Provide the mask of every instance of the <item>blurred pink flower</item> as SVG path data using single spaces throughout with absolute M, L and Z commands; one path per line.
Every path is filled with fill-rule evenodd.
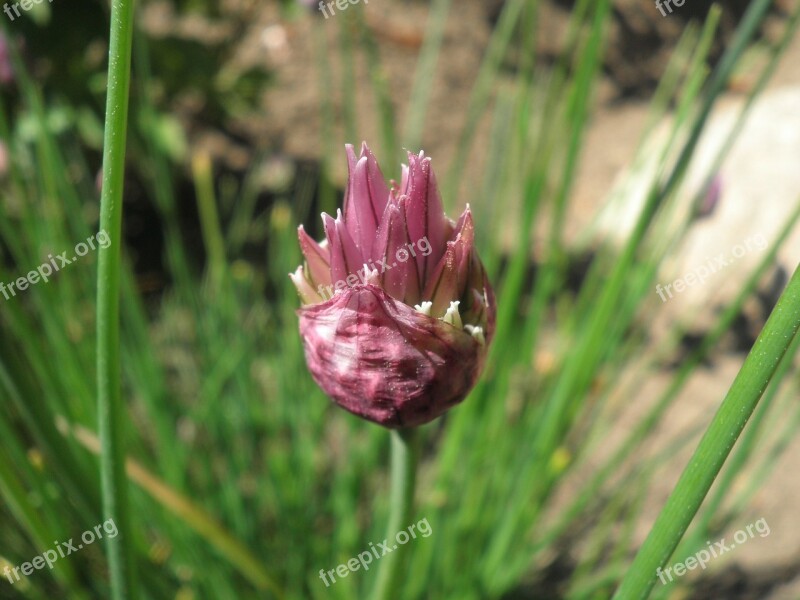
M 0 31 L 0 84 L 7 84 L 14 81 L 14 72 L 11 63 L 11 59 L 8 47 L 8 42 L 2 31 Z
M 365 143 L 358 158 L 352 146 L 346 146 L 349 165 L 349 178 L 343 209 L 336 218 L 323 214 L 326 240 L 317 244 L 300 226 L 298 234 L 305 261 L 291 276 L 304 305 L 298 312 L 307 363 L 316 383 L 339 405 L 357 415 L 387 427 L 407 427 L 425 424 L 462 400 L 473 387 L 481 371 L 494 328 L 496 308 L 493 291 L 474 247 L 474 226 L 469 206 L 456 223 L 445 216 L 430 158 L 409 153 L 409 166 L 403 165 L 401 182 L 388 189 L 376 160 Z

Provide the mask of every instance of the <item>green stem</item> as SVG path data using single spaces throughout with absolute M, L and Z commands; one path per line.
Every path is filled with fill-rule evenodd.
M 391 431 L 391 489 L 390 508 L 386 538 L 390 544 L 398 532 L 409 524 L 412 514 L 418 456 L 418 435 L 416 429 L 401 429 Z M 397 579 L 405 562 L 405 552 L 399 551 L 387 556 L 382 559 L 377 581 L 372 596 L 373 600 L 389 600 L 397 597 Z
M 111 9 L 107 100 L 104 132 L 103 179 L 100 212 L 100 227 L 107 232 L 111 244 L 98 250 L 97 329 L 97 380 L 99 433 L 101 446 L 100 471 L 101 475 L 104 519 L 114 519 L 120 535 L 105 538 L 109 564 L 112 599 L 119 600 L 136 597 L 133 556 L 131 552 L 132 530 L 129 518 L 124 455 L 124 405 L 121 397 L 119 297 L 123 185 L 133 24 L 133 0 L 113 0 Z
M 656 582 L 657 573 L 671 556 L 699 508 L 740 434 L 757 405 L 800 326 L 800 268 L 798 268 L 767 322 L 721 406 L 712 421 L 616 593 L 614 600 L 645 599 Z

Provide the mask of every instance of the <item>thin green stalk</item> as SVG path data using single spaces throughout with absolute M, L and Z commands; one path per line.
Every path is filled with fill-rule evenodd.
M 201 230 L 207 255 L 208 271 L 211 288 L 214 294 L 219 294 L 227 271 L 227 261 L 224 240 L 217 211 L 214 189 L 212 168 L 209 156 L 199 152 L 192 157 L 192 168 L 197 196 L 198 211 L 200 218 Z
M 796 336 L 789 350 L 784 356 L 774 377 L 775 382 L 765 395 L 742 437 L 736 452 L 728 462 L 725 472 L 721 475 L 692 532 L 682 540 L 676 551 L 676 556 L 689 556 L 689 553 L 702 546 L 704 540 L 708 539 L 714 531 L 712 523 L 720 516 L 726 514 L 722 507 L 727 498 L 734 495 L 733 488 L 736 481 L 753 455 L 765 426 L 766 416 L 779 394 L 780 384 L 793 367 L 793 358 L 800 346 L 800 336 Z M 671 582 L 663 589 L 664 597 L 668 597 L 669 589 L 675 585 Z M 739 514 L 736 512 L 728 512 L 728 514 Z
M 436 71 L 436 65 L 440 54 L 444 31 L 452 0 L 434 0 L 431 6 L 423 46 L 420 52 L 418 63 L 415 74 L 409 106 L 404 138 L 404 147 L 410 149 L 417 149 L 423 142 L 422 137 L 427 109 L 430 105 L 430 96 L 433 89 L 433 82 Z
M 323 27 L 319 25 L 314 25 L 313 38 L 315 62 L 319 78 L 319 92 L 321 120 L 321 145 L 324 150 L 319 177 L 319 209 L 330 214 L 334 214 L 336 209 L 335 193 L 330 178 L 331 169 L 328 157 L 336 155 L 334 136 L 331 125 L 334 121 L 334 109 L 328 90 L 332 89 L 333 83 L 331 77 L 328 58 L 331 51 Z
M 381 62 L 380 51 L 375 35 L 367 23 L 363 11 L 355 11 L 354 15 L 356 19 L 360 36 L 360 43 L 365 55 L 378 115 L 382 145 L 382 156 L 387 157 L 383 160 L 389 161 L 389 157 L 395 156 L 405 162 L 406 156 L 402 153 L 397 157 L 398 147 L 396 125 L 397 118 L 387 72 Z
M 751 416 L 800 326 L 800 268 L 798 268 L 766 324 L 716 415 L 711 423 L 615 595 L 614 599 L 646 598 L 655 583 L 657 572 L 669 559 L 695 515 L 744 427 Z
M 357 123 L 356 107 L 354 102 L 345 100 L 356 88 L 354 67 L 355 61 L 354 40 L 352 18 L 352 11 L 341 16 L 337 19 L 339 39 L 339 49 L 342 59 L 340 77 L 342 105 L 341 104 L 342 119 L 344 127 L 345 139 L 357 144 L 356 139 L 358 130 Z
M 115 600 L 137 597 L 132 550 L 132 530 L 129 517 L 124 458 L 124 406 L 121 395 L 120 334 L 119 312 L 120 294 L 122 202 L 133 26 L 133 0 L 113 0 L 111 9 L 107 100 L 104 135 L 103 174 L 100 214 L 100 227 L 107 232 L 111 242 L 107 247 L 98 249 L 97 326 L 97 380 L 99 433 L 102 448 L 100 463 L 104 519 L 114 519 L 120 535 L 106 538 L 111 584 L 111 596 Z
M 394 539 L 397 532 L 406 527 L 412 515 L 418 457 L 418 434 L 416 429 L 401 429 L 391 431 L 391 487 L 390 508 L 386 539 Z M 405 562 L 406 552 L 397 552 L 383 558 L 375 587 L 372 596 L 373 600 L 389 600 L 397 597 L 397 579 Z
M 757 285 L 774 261 L 776 255 L 800 217 L 800 203 L 757 268 L 751 273 L 739 294 L 725 309 L 709 332 L 704 337 L 699 345 L 685 360 L 660 398 L 624 441 L 594 474 L 579 496 L 567 510 L 563 511 L 558 523 L 553 527 L 536 543 L 532 554 L 536 554 L 554 542 L 589 504 L 594 498 L 598 497 L 601 486 L 612 477 L 617 466 L 639 446 L 656 425 L 681 391 L 697 367 L 709 354 L 712 349 L 729 329 L 744 303 L 753 293 Z M 592 447 L 585 451 L 587 456 L 591 454 Z
M 525 0 L 513 0 L 505 4 L 476 77 L 476 82 L 472 89 L 463 127 L 456 146 L 457 150 L 443 187 L 446 197 L 456 196 L 459 190 L 461 177 L 472 145 L 473 138 L 484 110 L 490 99 L 494 84 L 500 71 L 501 64 L 525 4 Z
M 126 459 L 126 471 L 131 481 L 139 486 L 164 508 L 204 538 L 237 570 L 260 591 L 269 591 L 277 598 L 281 600 L 285 597 L 283 592 L 261 562 L 232 534 L 200 505 L 171 487 L 132 459 Z M 100 453 L 100 445 L 97 437 L 91 432 L 83 427 L 66 425 L 64 431 L 71 434 L 81 445 L 94 454 Z

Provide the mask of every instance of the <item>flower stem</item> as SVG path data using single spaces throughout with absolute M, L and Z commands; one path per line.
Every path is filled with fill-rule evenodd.
M 390 508 L 386 538 L 390 547 L 398 531 L 407 526 L 412 515 L 419 447 L 419 437 L 416 429 L 401 429 L 391 431 L 391 487 Z M 399 551 L 383 558 L 374 590 L 372 596 L 372 600 L 390 600 L 397 597 L 397 579 L 402 570 L 406 553 Z
M 133 531 L 129 519 L 124 453 L 124 405 L 121 392 L 120 335 L 119 311 L 120 292 L 122 204 L 133 25 L 133 0 L 113 0 L 111 8 L 107 99 L 104 131 L 103 178 L 100 207 L 100 228 L 107 232 L 111 244 L 98 250 L 97 322 L 97 382 L 99 434 L 101 447 L 100 469 L 104 519 L 114 519 L 120 535 L 106 538 L 111 584 L 111 597 L 115 600 L 135 598 L 136 592 L 132 546 Z

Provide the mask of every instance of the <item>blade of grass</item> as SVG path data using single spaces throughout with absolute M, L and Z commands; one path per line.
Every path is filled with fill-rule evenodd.
M 664 392 L 654 406 L 612 454 L 594 474 L 581 493 L 573 502 L 568 509 L 562 512 L 559 521 L 537 543 L 534 549 L 534 553 L 540 552 L 566 531 L 569 525 L 600 493 L 603 483 L 611 478 L 620 463 L 634 452 L 647 438 L 648 432 L 652 431 L 702 361 L 706 358 L 725 332 L 729 330 L 736 316 L 741 310 L 746 299 L 750 297 L 780 248 L 800 217 L 800 204 L 797 209 L 757 268 L 748 279 L 739 295 L 726 309 L 695 350 L 689 355 Z M 587 445 L 581 458 L 584 462 L 591 456 L 593 445 Z
M 465 123 L 458 141 L 456 155 L 450 167 L 443 190 L 444 198 L 455 197 L 459 191 L 459 184 L 480 119 L 492 93 L 492 87 L 500 71 L 501 62 L 510 43 L 514 30 L 525 4 L 524 0 L 513 0 L 505 4 L 477 75 L 466 112 Z
M 201 230 L 207 255 L 208 275 L 213 293 L 218 295 L 223 282 L 227 277 L 227 262 L 224 239 L 221 230 L 214 191 L 213 174 L 210 158 L 206 153 L 197 153 L 192 158 L 192 170 L 197 196 L 198 211 L 200 218 Z
M 617 591 L 614 599 L 646 598 L 655 583 L 657 570 L 663 566 L 672 554 L 696 513 L 739 436 L 751 416 L 800 326 L 800 268 L 798 268 L 757 340 L 719 410 L 715 416 Z
M 110 570 L 112 599 L 119 600 L 138 597 L 132 546 L 133 533 L 128 508 L 127 485 L 124 468 L 124 405 L 121 392 L 119 295 L 121 262 L 122 207 L 133 26 L 133 0 L 113 0 L 111 10 L 107 97 L 104 136 L 103 171 L 100 218 L 101 228 L 110 236 L 110 245 L 98 250 L 97 326 L 97 370 L 98 420 L 102 452 L 100 463 L 104 519 L 114 519 L 120 533 L 113 537 L 105 537 Z
M 404 134 L 403 146 L 411 150 L 418 148 L 423 141 L 422 136 L 430 95 L 433 88 L 433 82 L 442 42 L 445 27 L 451 4 L 451 0 L 433 0 L 428 19 L 428 24 L 415 75 L 408 111 L 408 117 Z
M 372 90 L 377 106 L 382 145 L 382 155 L 387 164 L 394 164 L 390 157 L 403 160 L 407 159 L 403 153 L 398 153 L 396 122 L 397 118 L 387 72 L 381 63 L 379 46 L 374 33 L 368 24 L 365 15 L 365 11 L 356 11 L 354 15 L 357 23 L 360 36 L 360 41 L 367 60 L 367 65 L 372 86 Z
M 266 572 L 262 563 L 244 546 L 220 524 L 200 506 L 170 487 L 132 459 L 127 459 L 124 464 L 129 479 L 139 485 L 155 500 L 183 521 L 192 529 L 204 538 L 246 578 L 259 590 L 272 592 L 276 598 L 283 599 L 284 595 L 271 576 Z M 63 433 L 72 435 L 83 447 L 95 454 L 102 452 L 98 438 L 90 431 L 79 426 L 72 426 L 61 420 L 59 427 Z
M 800 336 L 795 336 L 789 351 L 785 354 L 774 377 L 775 383 L 768 390 L 751 420 L 750 425 L 742 436 L 736 451 L 718 481 L 692 532 L 684 538 L 675 553 L 678 556 L 687 556 L 695 549 L 703 546 L 703 541 L 707 539 L 712 531 L 712 522 L 722 514 L 724 501 L 731 495 L 734 483 L 744 467 L 753 454 L 764 428 L 765 417 L 779 393 L 780 388 L 779 384 L 788 373 L 794 364 L 792 359 L 800 346 Z M 675 585 L 671 580 L 664 587 L 664 596 Z

